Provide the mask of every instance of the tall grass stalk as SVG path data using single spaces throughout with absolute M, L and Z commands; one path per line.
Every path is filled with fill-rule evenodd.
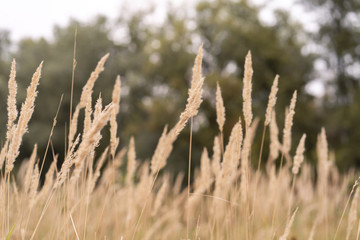
M 192 144 L 192 139 L 193 121 L 193 117 L 191 117 L 190 121 L 190 131 L 189 146 L 189 150 L 188 167 L 188 176 L 187 193 L 187 231 L 187 239 L 191 239 L 189 237 L 189 231 L 190 213 L 190 207 L 189 209 L 190 204 L 189 199 L 190 199 L 191 181 L 191 162 Z

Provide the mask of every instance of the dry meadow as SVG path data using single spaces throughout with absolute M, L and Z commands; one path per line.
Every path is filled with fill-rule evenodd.
M 29 131 L 28 124 L 36 106 L 37 88 L 41 75 L 42 63 L 37 68 L 28 87 L 26 99 L 18 110 L 16 100 L 17 90 L 15 61 L 13 61 L 8 84 L 9 90 L 7 105 L 8 118 L 6 139 L 2 140 L 0 159 L 0 239 L 148 239 L 282 239 L 359 239 L 360 223 L 358 216 L 358 183 L 354 174 L 341 175 L 336 168 L 333 155 L 329 153 L 325 129 L 319 130 L 317 146 L 317 166 L 310 165 L 304 159 L 306 135 L 299 139 L 292 138 L 293 118 L 296 113 L 296 90 L 284 115 L 275 112 L 279 77 L 275 76 L 263 122 L 252 115 L 252 69 L 251 52 L 246 56 L 242 88 L 243 105 L 239 107 L 239 120 L 233 127 L 229 139 L 223 137 L 223 127 L 226 120 L 226 104 L 221 97 L 221 81 L 216 87 L 216 111 L 219 130 L 213 141 L 213 149 L 204 148 L 199 169 L 188 175 L 193 178 L 184 179 L 185 173 L 172 176 L 163 169 L 177 139 L 185 127 L 192 129 L 193 121 L 201 107 L 203 87 L 207 79 L 202 74 L 202 47 L 200 47 L 193 69 L 193 75 L 186 105 L 175 126 L 166 126 L 149 161 L 140 161 L 136 156 L 135 139 L 131 138 L 126 148 L 119 149 L 118 127 L 116 119 L 120 106 L 121 81 L 119 76 L 115 81 L 111 103 L 103 103 L 101 98 L 93 99 L 92 92 L 97 79 L 104 68 L 108 55 L 101 58 L 82 90 L 80 99 L 75 99 L 67 136 L 65 158 L 60 160 L 51 150 L 51 131 L 47 148 L 53 162 L 47 172 L 43 173 L 44 157 L 38 153 L 35 144 L 31 157 L 25 161 L 18 158 L 23 136 Z M 100 155 L 95 153 L 105 132 L 110 130 L 110 143 Z M 261 149 L 257 149 L 259 157 L 255 159 L 251 154 L 255 134 L 262 134 Z M 266 165 L 265 169 L 253 169 L 250 160 Z M 190 134 L 189 146 L 189 167 L 192 161 L 191 154 L 192 138 Z M 284 119 L 284 126 L 278 126 L 276 122 L 280 117 Z M 17 172 L 13 171 L 15 163 L 22 163 Z M 269 155 L 262 154 L 265 148 L 269 148 Z M 44 183 L 40 184 L 41 174 L 45 175 Z M 84 119 L 79 118 L 80 111 L 84 111 Z M 270 145 L 264 145 L 265 139 L 269 139 Z M 57 162 L 62 162 L 61 168 L 57 168 Z M 80 121 L 84 129 L 78 129 Z M 53 128 L 57 127 L 55 116 Z M 183 188 L 184 181 L 187 187 Z

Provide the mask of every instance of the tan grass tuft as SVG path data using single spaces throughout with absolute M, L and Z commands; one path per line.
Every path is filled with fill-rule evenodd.
M 31 209 L 36 203 L 37 199 L 37 195 L 39 183 L 39 170 L 38 165 L 35 165 L 31 179 L 30 189 L 29 194 L 29 208 Z
M 106 148 L 100 157 L 97 163 L 97 165 L 94 174 L 92 178 L 89 177 L 88 180 L 89 180 L 88 189 L 88 195 L 90 195 L 93 191 L 95 187 L 97 181 L 100 176 L 100 171 L 102 167 L 105 162 L 108 152 L 108 148 Z
M 245 203 L 249 196 L 248 197 L 249 187 L 249 173 L 250 175 L 249 168 L 250 158 L 252 141 L 253 141 L 258 123 L 258 119 L 256 119 L 248 129 L 246 132 L 245 137 L 243 142 L 243 146 L 241 152 L 241 184 L 240 182 L 241 198 L 242 202 Z
M 187 121 L 193 116 L 197 115 L 199 106 L 202 102 L 202 98 L 203 86 L 204 79 L 202 76 L 202 66 L 203 46 L 201 46 L 198 51 L 193 69 L 193 74 L 191 82 L 191 86 L 188 92 L 188 96 L 187 103 L 185 109 L 181 114 L 178 122 L 174 128 L 174 131 L 171 131 L 172 138 L 176 138 L 181 131 L 182 131 L 185 126 Z
M 271 92 L 270 93 L 267 107 L 266 112 L 264 125 L 267 126 L 270 124 L 272 116 L 273 109 L 276 103 L 277 99 L 276 94 L 277 96 L 278 88 L 278 83 L 279 75 L 276 75 L 271 88 Z
M 330 167 L 328 152 L 328 146 L 325 129 L 323 127 L 318 137 L 317 145 L 318 165 L 318 185 L 319 195 L 323 197 L 325 197 L 327 192 L 328 179 L 329 173 L 329 165 Z
M 73 145 L 74 144 L 73 142 L 75 135 L 77 131 L 78 121 L 78 116 L 79 118 L 80 109 L 78 105 L 75 109 L 74 113 L 73 113 L 69 129 L 68 138 L 69 150 Z
M 244 68 L 243 89 L 242 95 L 243 99 L 243 112 L 245 121 L 245 125 L 246 129 L 250 127 L 253 116 L 252 111 L 252 99 L 251 95 L 252 89 L 252 74 L 253 76 L 252 61 L 251 52 L 249 51 L 246 57 L 245 62 Z
M 102 57 L 99 61 L 95 69 L 91 74 L 87 82 L 83 88 L 80 99 L 80 103 L 79 104 L 80 108 L 84 108 L 88 102 L 89 97 L 92 95 L 93 89 L 95 83 L 98 78 L 99 74 L 104 70 L 104 67 L 105 63 L 109 56 L 109 53 L 108 53 Z
M 1 148 L 0 155 L 0 171 L 1 171 L 5 161 L 7 153 L 9 142 L 8 138 L 5 142 L 4 146 Z M 14 129 L 14 128 L 15 127 L 11 128 Z M 12 135 L 11 133 L 10 135 Z
M 241 118 L 239 118 L 238 122 L 235 124 L 231 132 L 230 136 L 229 141 L 225 149 L 222 165 L 222 174 L 226 182 L 227 186 L 229 186 L 236 176 L 237 171 L 239 164 L 240 159 L 241 147 L 243 139 L 243 135 L 241 123 Z
M 285 125 L 283 131 L 283 143 L 282 150 L 284 154 L 284 155 L 288 155 L 291 148 L 291 131 L 293 123 L 293 119 L 295 112 L 295 107 L 297 96 L 297 91 L 295 91 L 291 100 L 290 107 L 285 119 Z
M 151 160 L 151 164 L 150 169 L 151 169 L 151 173 L 153 176 L 166 165 L 166 160 L 167 156 L 165 156 L 165 150 L 169 148 L 171 146 L 167 145 L 169 144 L 167 133 L 167 126 L 165 126 L 163 130 L 162 134 L 157 144 L 155 151 Z
M 112 102 L 114 105 L 114 107 L 110 117 L 110 153 L 113 159 L 115 157 L 115 153 L 118 145 L 119 143 L 119 138 L 116 137 L 117 133 L 117 124 L 116 117 L 119 112 L 120 106 L 120 101 L 121 85 L 120 76 L 118 75 L 116 79 L 115 85 L 112 94 Z
M 200 177 L 198 178 L 199 180 L 199 186 L 209 186 L 211 184 L 212 180 L 212 174 L 209 156 L 207 150 L 204 146 L 203 151 L 200 160 Z M 204 187 L 206 188 L 208 187 Z
M 221 94 L 221 90 L 218 82 L 217 81 L 216 99 L 216 105 L 217 121 L 219 128 L 220 132 L 223 132 L 223 128 L 225 120 L 225 109 L 222 96 Z
M 10 138 L 9 134 L 13 124 L 17 117 L 18 112 L 17 109 L 16 104 L 17 84 L 15 79 L 16 73 L 16 64 L 15 59 L 13 59 L 11 67 L 11 71 L 8 84 L 9 93 L 7 101 L 8 120 L 7 127 L 7 134 L 6 139 Z
M 304 158 L 305 144 L 306 134 L 303 134 L 303 135 L 300 141 L 296 150 L 296 154 L 294 158 L 294 161 L 292 169 L 292 173 L 295 175 L 297 175 L 299 171 L 302 161 L 303 163 Z
M 129 145 L 128 156 L 127 168 L 126 183 L 128 185 L 132 185 L 133 183 L 133 178 L 137 167 L 136 158 L 135 146 L 134 137 L 131 137 Z
M 83 136 L 85 136 L 87 132 L 88 132 L 91 127 L 91 122 L 92 122 L 91 118 L 92 112 L 92 98 L 90 95 L 86 104 L 85 111 L 84 125 L 83 132 Z
M 213 172 L 217 179 L 220 175 L 221 167 L 220 163 L 221 159 L 221 148 L 220 141 L 219 137 L 215 137 L 214 139 L 213 150 L 213 154 L 211 163 Z
M 279 131 L 276 120 L 276 115 L 274 110 L 272 113 L 272 120 L 270 123 L 270 146 L 269 163 L 270 163 L 278 158 L 279 154 L 279 151 L 281 147 L 281 145 L 278 138 L 279 132 Z
M 97 119 L 94 119 L 92 126 L 83 138 L 78 149 L 76 153 L 76 157 L 74 160 L 75 168 L 73 174 L 71 178 L 71 182 L 74 183 L 78 180 L 83 169 L 84 163 L 85 160 L 89 153 L 93 152 L 93 151 L 96 146 L 96 144 L 99 140 L 99 134 L 101 138 L 100 132 L 107 123 L 108 123 L 113 105 L 109 103 L 101 113 Z
M 27 89 L 27 95 L 25 101 L 22 105 L 19 118 L 16 127 L 14 134 L 11 138 L 11 142 L 9 144 L 9 149 L 7 153 L 6 173 L 10 173 L 14 167 L 14 163 L 16 159 L 19 154 L 19 150 L 22 140 L 23 136 L 27 131 L 28 124 L 31 118 L 34 111 L 34 103 L 37 96 L 37 88 L 40 79 L 43 62 L 41 62 L 39 66 L 33 75 L 30 85 Z
M 188 97 L 186 106 L 184 111 L 181 113 L 180 118 L 176 125 L 167 133 L 167 128 L 165 128 L 163 133 L 159 141 L 154 154 L 151 161 L 151 174 L 154 176 L 166 163 L 166 161 L 172 150 L 173 144 L 182 130 L 183 130 L 186 125 L 187 121 L 198 113 L 198 109 L 202 101 L 203 84 L 204 80 L 202 76 L 202 56 L 203 46 L 201 45 L 198 52 L 193 69 L 193 74 L 190 88 L 188 91 Z
M 71 147 L 70 151 L 68 152 L 66 157 L 63 163 L 60 171 L 58 175 L 54 185 L 54 189 L 55 189 L 59 187 L 64 183 L 69 173 L 71 167 L 76 156 L 75 155 L 75 149 L 79 143 L 80 137 L 80 135 L 78 135 Z
M 101 93 L 100 93 L 95 105 L 94 109 L 93 118 L 94 119 L 98 118 L 98 116 L 99 116 L 101 112 L 103 107 L 102 102 L 102 100 Z

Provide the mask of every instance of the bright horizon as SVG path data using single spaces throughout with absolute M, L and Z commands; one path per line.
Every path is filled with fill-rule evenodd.
M 148 6 L 153 3 L 157 6 L 155 14 L 160 14 L 157 12 L 163 11 L 166 4 L 167 0 L 150 0 L 145 2 L 125 0 L 106 0 L 102 1 L 94 0 L 64 0 L 60 1 L 56 0 L 34 0 L 30 1 L 24 0 L 5 1 L 0 9 L 0 30 L 9 30 L 11 40 L 16 42 L 23 38 L 31 37 L 32 38 L 51 38 L 53 33 L 53 29 L 55 25 L 65 27 L 72 18 L 83 22 L 90 21 L 98 15 L 104 15 L 110 19 L 114 19 L 120 14 L 123 7 L 131 11 Z M 181 2 L 186 2 L 186 0 L 182 0 Z
M 0 9 L 0 30 L 9 30 L 11 39 L 16 42 L 21 39 L 26 37 L 37 38 L 43 37 L 48 38 L 52 36 L 54 25 L 65 26 L 69 23 L 70 19 L 75 19 L 81 21 L 89 21 L 98 15 L 105 15 L 110 19 L 114 19 L 121 13 L 121 9 L 125 7 L 131 11 L 148 6 L 155 3 L 156 9 L 156 17 L 160 19 L 165 10 L 168 2 L 176 6 L 184 5 L 191 8 L 195 1 L 185 0 L 172 1 L 170 0 L 147 0 L 143 1 L 117 0 L 106 0 L 102 1 L 94 0 L 34 0 L 30 1 L 24 0 L 5 1 Z M 272 12 L 275 8 L 280 8 L 288 10 L 291 14 L 292 18 L 303 23 L 308 30 L 314 30 L 314 25 L 311 21 L 303 22 L 306 20 L 302 16 L 307 13 L 300 7 L 295 5 L 293 0 L 284 2 L 280 0 L 267 1 L 268 7 L 260 13 L 260 17 L 263 21 L 272 23 L 273 19 Z M 251 0 L 255 5 L 262 4 L 265 0 Z

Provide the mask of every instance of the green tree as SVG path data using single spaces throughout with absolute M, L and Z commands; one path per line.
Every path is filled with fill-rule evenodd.
M 318 13 L 319 30 L 313 35 L 315 42 L 318 46 L 319 51 L 317 61 L 325 63 L 325 69 L 321 70 L 318 77 L 326 80 L 328 90 L 325 95 L 323 101 L 323 113 L 326 128 L 329 136 L 330 145 L 335 151 L 338 165 L 343 169 L 347 169 L 352 166 L 359 165 L 360 159 L 360 151 L 358 150 L 357 143 L 360 138 L 360 133 L 358 130 L 358 124 L 360 120 L 360 114 L 358 110 L 358 104 L 360 91 L 359 87 L 360 79 L 359 69 L 360 65 L 360 53 L 359 49 L 360 43 L 360 2 L 355 0 L 331 0 L 327 1 L 321 0 L 307 1 L 307 5 L 313 12 Z M 324 72 L 328 73 L 324 76 L 322 73 Z

